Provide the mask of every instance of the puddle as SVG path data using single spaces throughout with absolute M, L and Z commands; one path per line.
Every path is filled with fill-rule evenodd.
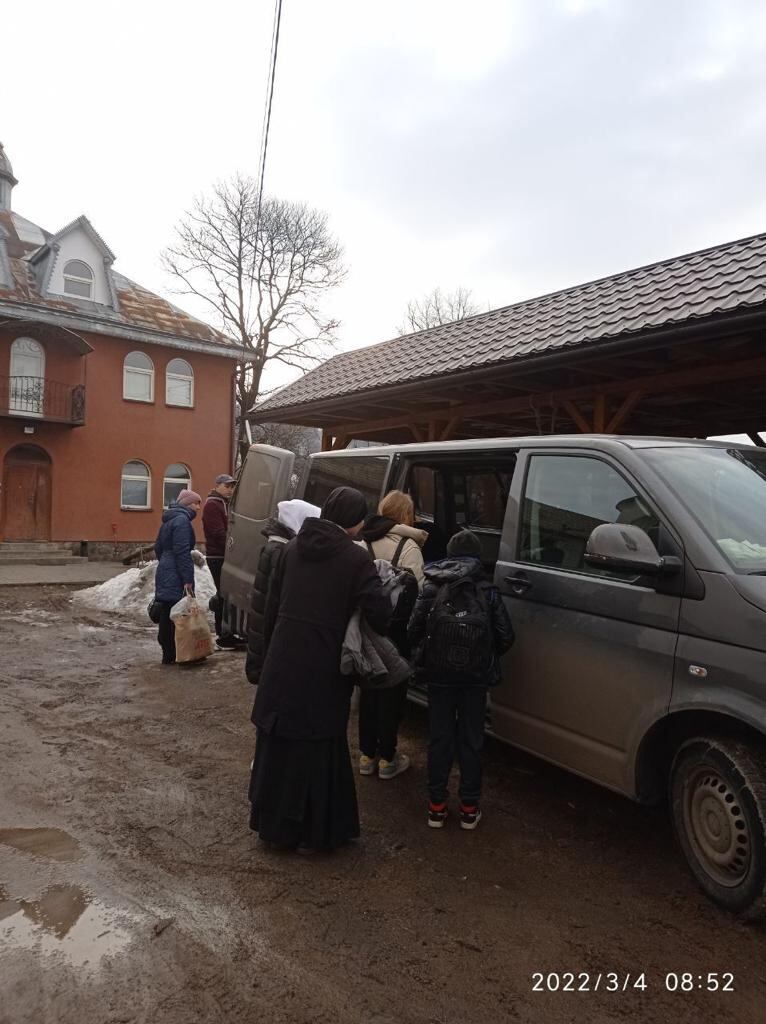
M 103 958 L 115 955 L 128 945 L 132 937 L 127 929 L 116 923 L 117 914 L 76 885 L 54 885 L 45 890 L 40 899 L 31 901 L 13 898 L 0 886 L 0 949 L 25 949 L 45 955 L 58 955 L 74 966 L 97 965 Z
M 22 852 L 58 861 L 74 861 L 81 856 L 80 847 L 76 840 L 63 830 L 51 828 L 12 828 L 8 829 L 0 829 L 0 845 L 6 845 Z

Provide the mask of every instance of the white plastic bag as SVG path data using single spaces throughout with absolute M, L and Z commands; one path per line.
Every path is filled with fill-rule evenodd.
M 196 598 L 186 595 L 171 608 L 170 617 L 175 626 L 176 662 L 182 663 L 202 660 L 213 653 L 214 649 L 212 636 L 206 615 L 197 602 Z

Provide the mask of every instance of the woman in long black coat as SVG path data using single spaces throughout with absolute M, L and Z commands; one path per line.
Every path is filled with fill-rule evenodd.
M 264 626 L 265 657 L 252 716 L 257 729 L 256 753 L 250 782 L 251 826 L 263 840 L 282 847 L 333 848 L 359 835 L 358 809 L 347 738 L 352 683 L 339 671 L 342 643 L 351 614 L 359 606 L 374 630 L 385 633 L 391 610 L 369 552 L 353 543 L 367 512 L 364 496 L 353 488 L 340 487 L 329 496 L 319 519 L 307 519 L 295 540 L 288 543 L 269 593 Z

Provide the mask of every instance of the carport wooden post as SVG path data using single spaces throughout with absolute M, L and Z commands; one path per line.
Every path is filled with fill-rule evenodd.
M 335 451 L 343 449 L 348 445 L 349 437 L 345 434 L 334 435 L 329 431 L 323 428 L 321 440 L 321 452 Z
M 607 411 L 606 402 L 606 396 L 602 393 L 596 395 L 594 402 L 593 417 L 593 433 L 605 433 Z
M 617 433 L 625 421 L 644 397 L 644 392 L 640 390 L 634 390 L 627 395 L 610 417 L 605 393 L 597 394 L 594 399 L 593 416 L 593 421 L 591 425 L 573 400 L 563 400 L 562 405 L 567 413 L 582 433 Z

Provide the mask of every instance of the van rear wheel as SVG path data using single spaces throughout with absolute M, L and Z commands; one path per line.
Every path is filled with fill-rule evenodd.
M 685 742 L 676 753 L 670 774 L 670 796 L 674 828 L 679 844 L 696 879 L 708 896 L 723 908 L 748 918 L 760 916 L 766 908 L 766 752 L 755 744 L 745 741 L 712 736 L 695 738 Z

